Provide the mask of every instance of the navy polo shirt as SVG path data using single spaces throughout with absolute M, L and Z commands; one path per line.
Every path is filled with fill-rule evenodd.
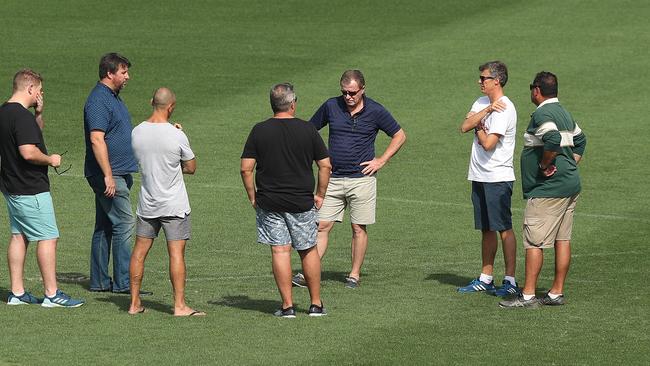
M 328 99 L 315 113 L 309 121 L 319 130 L 329 124 L 329 136 L 328 145 L 332 167 L 332 177 L 364 177 L 360 163 L 375 159 L 375 152 L 374 143 L 379 130 L 383 131 L 391 137 L 402 128 L 389 112 L 380 104 L 364 95 L 364 106 L 362 110 L 353 116 L 349 112 L 342 96 Z
M 88 97 L 84 109 L 84 124 L 86 151 L 84 172 L 86 177 L 103 174 L 95 158 L 90 140 L 90 131 L 99 129 L 105 133 L 105 140 L 108 150 L 109 160 L 113 175 L 122 175 L 137 172 L 137 163 L 131 146 L 131 134 L 132 128 L 130 115 L 125 105 L 117 93 L 99 81 Z

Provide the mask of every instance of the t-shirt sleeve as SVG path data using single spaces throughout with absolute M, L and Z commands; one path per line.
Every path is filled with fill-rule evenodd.
M 182 131 L 178 131 L 180 132 L 179 137 L 179 142 L 181 157 L 181 161 L 187 161 L 191 160 L 195 158 L 195 156 L 190 146 L 189 141 L 186 135 Z
M 329 121 L 328 113 L 327 102 L 324 102 L 314 114 L 311 118 L 309 122 L 313 124 L 316 129 L 319 130 L 325 126 L 326 126 Z
M 100 130 L 105 132 L 108 130 L 110 117 L 110 112 L 107 106 L 103 103 L 99 101 L 92 101 L 87 104 L 84 111 L 85 115 L 85 120 L 87 124 L 89 131 L 96 130 Z
M 480 111 L 485 108 L 485 106 L 484 104 L 480 102 L 480 98 L 476 100 L 471 107 L 470 112 L 478 113 Z
M 575 126 L 573 139 L 574 145 L 573 149 L 572 149 L 574 153 L 583 156 L 586 148 L 587 141 L 587 137 L 586 136 L 578 126 L 576 122 Z
M 313 152 L 314 160 L 317 161 L 327 158 L 329 155 L 328 151 L 322 138 L 316 129 L 314 129 L 312 134 L 313 146 L 314 151 Z
M 249 135 L 245 144 L 241 157 L 242 159 L 247 158 L 257 159 L 257 150 L 255 146 L 255 127 L 253 127 L 253 128 L 249 134 Z
M 40 129 L 33 116 L 28 112 L 27 113 L 19 115 L 16 120 L 15 134 L 16 142 L 17 146 L 31 144 L 36 145 L 41 142 L 41 133 Z
M 390 113 L 385 109 L 383 109 L 377 113 L 377 124 L 380 130 L 384 131 L 387 135 L 391 137 L 402 128 L 400 126 Z

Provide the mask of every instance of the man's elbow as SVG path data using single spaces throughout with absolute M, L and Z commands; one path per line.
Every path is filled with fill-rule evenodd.
M 486 143 L 481 145 L 483 149 L 487 152 L 493 151 L 494 150 L 496 145 L 494 144 L 490 144 Z

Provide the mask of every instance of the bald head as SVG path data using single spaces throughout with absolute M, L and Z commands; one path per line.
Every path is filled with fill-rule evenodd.
M 165 87 L 161 87 L 156 90 L 153 95 L 152 100 L 152 106 L 157 110 L 162 110 L 166 109 L 175 104 L 176 100 L 175 94 L 169 89 Z

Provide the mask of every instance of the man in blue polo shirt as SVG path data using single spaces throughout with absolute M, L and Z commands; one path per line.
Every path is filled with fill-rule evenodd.
M 84 107 L 84 127 L 86 147 L 85 168 L 85 175 L 95 194 L 96 221 L 92 240 L 90 264 L 90 290 L 99 292 L 108 291 L 119 293 L 130 293 L 129 268 L 131 252 L 132 233 L 135 223 L 129 196 L 129 191 L 133 182 L 131 174 L 137 171 L 137 165 L 131 145 L 131 135 L 132 127 L 129 113 L 119 94 L 129 79 L 129 69 L 131 65 L 128 59 L 116 53 L 108 53 L 101 58 L 99 66 L 99 81 L 91 92 Z M 109 277 L 108 266 L 111 247 L 113 254 L 113 278 Z
M 344 72 L 340 80 L 341 96 L 330 98 L 315 112 L 310 121 L 319 130 L 329 124 L 329 148 L 333 170 L 323 205 L 319 211 L 318 250 L 321 259 L 326 252 L 329 234 L 335 222 L 342 222 L 345 209 L 349 206 L 352 231 L 352 268 L 346 279 L 346 287 L 355 288 L 359 285 L 361 267 L 363 263 L 368 243 L 366 226 L 375 223 L 376 191 L 376 173 L 395 155 L 406 140 L 406 135 L 392 115 L 381 105 L 365 95 L 365 78 L 360 70 L 349 70 Z M 374 142 L 380 129 L 392 138 L 389 145 L 381 156 L 375 157 Z M 300 273 L 293 278 L 295 285 L 301 286 L 304 281 Z

